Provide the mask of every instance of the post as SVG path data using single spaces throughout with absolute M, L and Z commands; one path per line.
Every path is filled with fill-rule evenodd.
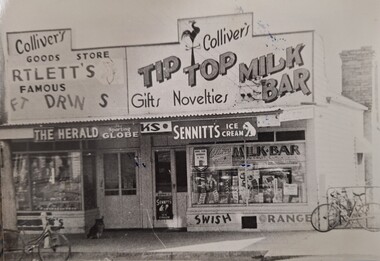
M 0 175 L 1 173 L 1 193 L 2 201 L 1 199 L 2 207 L 2 227 L 9 229 L 17 229 L 17 216 L 15 190 L 12 172 L 12 165 L 10 144 L 10 140 L 0 140 L 1 158 Z M 5 75 L 4 70 L 4 64 L 5 62 L 3 50 L 2 41 L 0 41 L 0 124 L 7 122 L 6 116 L 5 105 L 5 90 L 4 79 Z
M 16 199 L 15 190 L 12 172 L 12 162 L 11 157 L 10 142 L 4 140 L 0 142 L 0 148 L 2 152 L 1 180 L 2 207 L 2 225 L 4 228 L 17 230 L 17 222 Z

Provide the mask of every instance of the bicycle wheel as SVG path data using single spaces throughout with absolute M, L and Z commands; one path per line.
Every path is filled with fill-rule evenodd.
M 380 231 L 380 204 L 376 203 L 368 203 L 364 205 L 358 210 L 358 216 L 359 214 L 358 220 L 357 220 L 360 225 L 360 226 L 369 231 L 374 232 Z
M 3 252 L 4 260 L 14 260 L 19 261 L 23 259 L 25 253 L 24 250 L 25 246 L 25 242 L 23 237 L 23 233 L 17 230 L 5 229 L 3 231 L 4 240 L 3 238 Z
M 49 244 L 45 244 L 45 240 L 41 241 L 38 247 L 38 253 L 41 261 L 58 260 L 65 260 L 65 261 L 69 259 L 71 251 L 71 246 L 68 240 L 65 235 L 54 233 L 52 233 L 49 238 L 50 240 Z
M 339 211 L 333 206 L 329 204 L 322 204 L 315 208 L 311 216 L 311 223 L 314 229 L 320 232 L 325 232 L 329 231 L 335 227 L 338 224 L 339 220 Z

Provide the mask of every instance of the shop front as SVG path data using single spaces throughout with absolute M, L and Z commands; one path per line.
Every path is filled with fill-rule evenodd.
M 331 98 L 327 101 L 319 64 L 315 63 L 314 52 L 319 50 L 312 31 L 308 31 L 270 35 L 253 35 L 253 13 L 178 20 L 178 42 L 171 44 L 72 50 L 71 29 L 64 29 L 8 33 L 6 99 L 7 121 L 0 129 L 2 139 L 10 141 L 11 146 L 19 225 L 32 231 L 41 229 L 40 213 L 45 212 L 64 224 L 66 233 L 85 232 L 94 222 L 95 218 L 103 216 L 106 227 L 110 229 L 133 228 L 185 228 L 189 230 L 290 230 L 311 229 L 309 222 L 310 214 L 318 199 L 319 180 L 316 172 L 329 173 L 323 167 L 331 153 L 323 151 L 316 139 L 328 127 L 335 128 L 322 106 L 330 106 Z M 357 126 L 349 119 L 359 120 L 363 108 L 346 101 L 339 109 L 345 123 Z M 57 40 L 51 44 L 34 49 L 19 50 L 35 38 Z M 345 136 L 331 136 L 332 143 L 343 148 L 355 134 L 350 133 Z M 353 168 L 351 147 L 344 147 L 346 165 Z M 189 38 L 190 31 L 194 31 L 193 38 Z M 338 133 L 333 128 L 330 133 Z

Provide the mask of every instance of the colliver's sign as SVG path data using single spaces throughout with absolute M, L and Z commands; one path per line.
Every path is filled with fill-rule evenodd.
M 71 127 L 62 127 L 42 128 L 38 128 L 34 129 L 34 141 L 40 142 L 43 141 L 83 140 L 106 139 L 126 139 L 139 138 L 139 130 L 137 125 L 116 125 L 112 126 L 93 126 Z
M 169 45 L 128 48 L 127 53 L 128 61 L 132 65 L 128 67 L 128 75 L 130 114 L 155 113 L 188 112 L 212 110 L 227 110 L 245 108 L 285 105 L 298 105 L 302 102 L 311 102 L 313 98 L 312 59 L 313 47 L 312 32 L 253 36 L 252 14 L 242 14 L 229 16 L 188 19 L 179 21 L 179 45 Z
M 230 140 L 257 140 L 257 126 L 255 118 L 241 118 L 239 119 L 228 119 L 208 120 L 192 122 L 173 122 L 172 126 L 173 130 L 172 134 L 172 138 L 177 141 L 196 141 L 219 140 L 227 141 Z
M 73 116 L 80 118 L 108 116 L 112 115 L 125 116 L 127 112 L 125 97 L 127 97 L 125 69 L 125 48 L 117 48 L 82 50 L 72 51 L 71 30 L 67 29 L 9 33 L 7 34 L 8 46 L 8 53 L 6 77 L 7 94 L 8 100 L 6 104 L 10 121 L 20 121 L 24 119 L 33 120 L 74 118 Z

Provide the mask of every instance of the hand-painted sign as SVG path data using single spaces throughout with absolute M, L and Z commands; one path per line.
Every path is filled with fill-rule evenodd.
M 305 32 L 253 36 L 253 13 L 180 20 L 178 24 L 179 30 L 179 43 L 148 46 L 72 50 L 71 29 L 64 29 L 7 33 L 8 51 L 6 73 L 7 110 L 9 122 L 18 122 L 51 119 L 63 119 L 119 116 L 170 115 L 187 112 L 226 111 L 288 105 L 298 105 L 302 102 L 313 102 L 313 32 Z M 260 125 L 278 125 L 278 119 L 259 120 Z
M 278 223 L 307 223 L 311 221 L 311 215 L 309 214 L 304 214 L 298 213 L 300 214 L 263 214 L 259 216 L 259 219 L 260 223 L 273 223 L 271 224 Z
M 231 140 L 257 140 L 257 127 L 256 120 L 252 118 L 239 118 L 237 119 L 226 119 L 208 120 L 193 122 L 173 122 L 173 136 L 172 138 L 176 141 L 206 141 L 215 140 L 223 138 L 224 141 Z
M 268 160 L 268 159 L 275 160 L 279 162 L 283 161 L 289 163 L 290 160 L 297 161 L 305 161 L 306 157 L 305 150 L 305 143 L 295 143 L 293 144 L 248 144 L 245 146 L 241 145 L 233 147 L 232 158 L 235 160 L 244 160 L 245 157 L 248 160 L 259 160 L 263 159 Z
M 131 66 L 128 66 L 128 80 L 130 95 L 130 114 L 153 113 L 188 112 L 209 110 L 232 109 L 285 105 L 297 105 L 301 102 L 311 102 L 313 89 L 312 60 L 313 45 L 312 32 L 306 32 L 290 34 L 264 35 L 252 37 L 252 14 L 243 14 L 239 15 L 185 20 L 179 22 L 180 45 L 145 46 L 127 49 L 127 56 Z
M 34 129 L 34 141 L 40 142 L 43 141 L 52 141 L 75 140 L 86 140 L 109 139 L 125 139 L 139 138 L 139 131 L 137 125 L 122 125 L 106 126 L 98 126 L 66 127 L 60 127 L 42 128 L 38 128 Z
M 171 132 L 172 130 L 172 123 L 169 121 L 161 121 L 159 122 L 141 122 L 140 125 L 140 129 L 142 134 L 147 133 L 156 133 Z
M 172 204 L 173 204 L 172 200 L 172 196 L 166 195 L 162 195 L 158 194 L 156 197 L 156 216 L 157 220 L 164 220 L 173 219 L 173 209 Z
M 67 29 L 61 30 L 55 30 L 14 33 L 7 33 L 9 52 L 6 77 L 8 99 L 7 106 L 10 121 L 59 118 L 88 117 L 95 117 L 115 115 L 124 116 L 128 113 L 126 101 L 127 93 L 125 75 L 125 52 L 124 48 L 80 50 L 71 51 L 71 31 Z

